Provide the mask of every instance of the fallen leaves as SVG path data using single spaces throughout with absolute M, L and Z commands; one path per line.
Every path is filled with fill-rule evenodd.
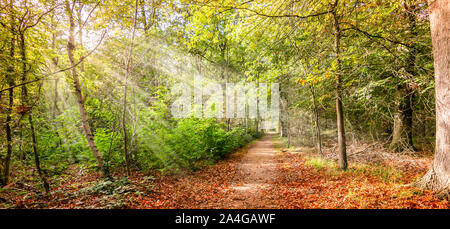
M 320 208 L 331 209 L 356 209 L 381 208 L 385 209 L 412 208 L 450 208 L 449 201 L 439 199 L 435 197 L 433 192 L 419 190 L 405 185 L 409 182 L 412 182 L 411 178 L 419 176 L 424 173 L 424 166 L 420 165 L 414 169 L 411 167 L 398 167 L 407 169 L 401 170 L 402 178 L 389 180 L 383 179 L 382 174 L 377 173 L 375 166 L 367 165 L 369 168 L 373 168 L 376 171 L 363 173 L 357 172 L 330 172 L 330 170 L 335 170 L 335 168 L 322 168 L 318 169 L 311 165 L 305 164 L 305 154 L 297 154 L 283 153 L 279 169 L 279 176 L 271 186 L 271 189 L 266 191 L 265 195 L 279 208 L 298 209 Z M 291 167 L 285 165 L 290 163 Z
M 94 171 L 86 171 L 79 174 L 79 168 L 71 168 L 66 171 L 66 175 L 52 180 L 52 195 L 48 197 L 38 195 L 33 191 L 18 191 L 20 187 L 15 184 L 0 192 L 1 202 L 8 202 L 10 208 L 146 208 L 160 209 L 175 208 L 217 208 L 221 209 L 242 207 L 255 208 L 305 209 L 314 208 L 339 209 L 380 208 L 432 208 L 437 209 L 450 207 L 449 202 L 435 197 L 433 192 L 416 189 L 405 185 L 424 174 L 429 163 L 428 159 L 420 158 L 396 161 L 390 160 L 384 164 L 373 165 L 352 163 L 347 172 L 340 171 L 332 167 L 332 163 L 324 163 L 319 160 L 306 163 L 311 154 L 303 153 L 292 153 L 288 151 L 278 153 L 276 172 L 274 172 L 272 182 L 259 189 L 258 196 L 243 195 L 243 189 L 232 188 L 244 186 L 246 174 L 239 169 L 243 157 L 242 153 L 232 154 L 226 159 L 214 165 L 210 165 L 199 171 L 176 175 L 144 174 L 134 170 L 133 175 L 119 185 L 115 183 L 108 192 L 99 191 L 95 192 L 86 191 L 98 188 L 101 175 Z M 124 171 L 114 174 L 117 183 L 123 177 Z

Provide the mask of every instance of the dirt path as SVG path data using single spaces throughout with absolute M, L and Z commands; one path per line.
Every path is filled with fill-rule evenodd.
M 273 139 L 271 135 L 266 135 L 261 139 L 252 144 L 237 166 L 238 170 L 235 184 L 234 184 L 229 188 L 237 192 L 238 196 L 231 204 L 230 208 L 270 208 L 264 198 L 262 191 L 269 189 L 271 185 L 278 175 L 277 172 L 277 152 L 274 147 L 273 143 Z

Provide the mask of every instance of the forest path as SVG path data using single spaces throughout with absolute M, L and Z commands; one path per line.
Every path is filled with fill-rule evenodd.
M 263 191 L 269 189 L 271 185 L 278 175 L 277 170 L 277 152 L 274 146 L 272 135 L 266 135 L 252 144 L 237 166 L 238 169 L 235 183 L 228 188 L 234 190 L 238 195 L 230 204 L 229 208 L 271 208 L 270 204 L 264 201 Z

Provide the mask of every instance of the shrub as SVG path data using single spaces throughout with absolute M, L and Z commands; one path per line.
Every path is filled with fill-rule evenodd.
M 204 119 L 189 118 L 180 120 L 172 127 L 163 127 L 159 126 L 157 131 L 153 131 L 152 134 L 140 139 L 146 141 L 149 148 L 141 150 L 140 154 L 142 167 L 147 169 L 156 168 L 160 169 L 164 171 L 182 168 L 194 170 L 199 168 L 202 164 L 211 164 L 222 158 L 248 143 L 254 138 L 260 136 L 254 130 L 250 130 L 247 134 L 244 128 L 237 127 L 227 131 L 224 123 L 220 123 L 215 119 Z

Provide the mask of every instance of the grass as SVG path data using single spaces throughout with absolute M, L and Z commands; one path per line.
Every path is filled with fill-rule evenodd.
M 276 150 L 281 152 L 282 145 L 283 146 L 287 144 L 287 137 L 281 137 L 278 135 L 273 135 L 272 138 L 274 146 L 274 147 Z
M 345 170 L 346 173 L 355 174 L 368 175 L 380 178 L 384 183 L 398 182 L 399 180 L 402 176 L 401 172 L 392 167 L 386 166 L 379 164 L 363 164 L 360 163 L 352 165 L 346 172 Z
M 324 159 L 320 157 L 316 157 L 308 156 L 306 159 L 305 164 L 313 167 L 319 170 L 331 168 L 329 169 L 335 169 L 337 168 L 337 164 L 333 161 Z
M 370 164 L 356 163 L 352 163 L 347 170 L 344 171 L 339 168 L 338 164 L 334 161 L 329 159 L 325 159 L 318 156 L 303 155 L 304 160 L 305 158 L 305 164 L 318 170 L 325 170 L 325 173 L 330 176 L 351 175 L 351 174 L 358 175 L 368 175 L 373 177 L 377 177 L 385 183 L 398 182 L 402 176 L 401 172 L 391 167 L 379 164 Z
M 421 190 L 415 189 L 410 189 L 412 190 L 407 190 L 401 191 L 397 194 L 392 196 L 394 198 L 409 199 L 415 197 L 413 196 L 422 195 L 425 193 Z

